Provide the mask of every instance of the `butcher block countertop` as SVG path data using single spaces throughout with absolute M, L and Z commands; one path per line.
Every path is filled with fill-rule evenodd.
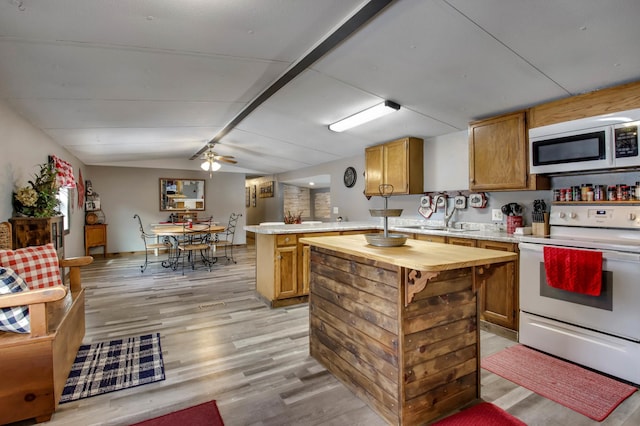
M 416 270 L 427 271 L 443 271 L 510 261 L 517 259 L 517 254 L 509 252 L 429 242 L 425 241 L 408 239 L 405 245 L 398 247 L 380 247 L 369 245 L 366 240 L 364 235 L 345 235 L 341 236 L 309 237 L 298 240 L 304 244 L 358 256 Z

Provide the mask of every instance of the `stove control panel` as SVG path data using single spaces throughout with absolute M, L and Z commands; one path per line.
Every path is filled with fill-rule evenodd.
M 640 205 L 606 205 L 552 205 L 550 215 L 550 225 L 606 228 L 624 228 L 640 230 Z

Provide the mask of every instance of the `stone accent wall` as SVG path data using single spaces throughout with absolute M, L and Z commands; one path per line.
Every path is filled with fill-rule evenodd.
M 309 189 L 290 185 L 283 185 L 284 211 L 285 216 L 289 212 L 294 215 L 296 215 L 301 212 L 301 217 L 308 220 L 311 216 L 311 198 Z
M 314 204 L 314 219 L 322 220 L 323 219 L 331 219 L 331 203 L 330 192 L 328 191 L 326 192 L 316 192 L 313 194 Z

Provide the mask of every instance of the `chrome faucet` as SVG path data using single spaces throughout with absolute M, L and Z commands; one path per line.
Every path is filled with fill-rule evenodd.
M 437 194 L 434 199 L 434 211 L 437 211 L 440 199 L 443 199 L 444 217 L 444 225 L 447 229 L 449 226 L 449 222 L 451 218 L 455 212 L 455 204 L 452 209 L 451 212 L 447 212 L 448 208 L 448 196 L 445 194 Z

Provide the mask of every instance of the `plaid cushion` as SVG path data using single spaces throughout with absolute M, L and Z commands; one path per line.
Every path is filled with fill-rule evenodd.
M 35 246 L 11 250 L 0 250 L 0 265 L 12 269 L 25 280 L 30 289 L 46 288 L 52 286 L 62 284 L 57 253 L 52 243 L 41 246 Z
M 18 306 L 20 307 L 0 308 L 0 330 L 21 333 L 30 333 L 30 328 L 29 313 L 28 306 Z M 0 294 L 16 293 L 30 290 L 24 280 L 11 269 L 0 267 Z

